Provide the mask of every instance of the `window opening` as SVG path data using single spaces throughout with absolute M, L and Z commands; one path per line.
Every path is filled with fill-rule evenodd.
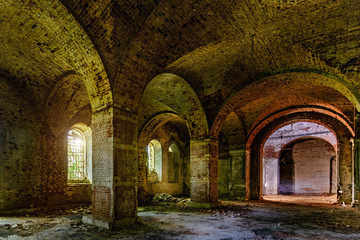
M 155 171 L 155 151 L 154 147 L 152 143 L 149 143 L 148 147 L 147 148 L 148 154 L 148 158 L 149 170 L 151 171 Z
M 73 181 L 77 181 L 86 180 L 86 140 L 84 135 L 81 130 L 75 129 L 71 129 L 68 133 L 68 180 Z
M 154 139 L 149 142 L 149 143 L 146 150 L 147 154 L 147 161 L 149 173 L 149 181 L 152 182 L 161 182 L 162 178 L 162 149 L 161 145 L 159 141 L 155 139 Z

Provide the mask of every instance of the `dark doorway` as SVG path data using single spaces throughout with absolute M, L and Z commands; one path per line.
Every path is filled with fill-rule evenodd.
M 279 194 L 285 195 L 289 195 L 294 193 L 294 188 L 295 184 L 294 177 L 294 162 L 292 156 L 292 147 L 288 145 L 288 148 L 284 149 L 281 154 L 280 159 L 280 179 L 279 190 Z

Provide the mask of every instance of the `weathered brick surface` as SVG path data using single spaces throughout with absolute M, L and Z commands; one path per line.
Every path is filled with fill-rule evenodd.
M 104 110 L 93 115 L 93 209 L 95 209 L 92 216 L 106 220 L 111 223 L 124 218 L 136 217 L 137 200 L 136 183 L 137 185 L 136 172 L 137 166 L 136 162 L 137 156 L 137 145 L 135 136 L 137 135 L 136 118 L 129 112 L 115 107 Z
M 217 179 L 217 174 L 218 168 L 217 164 L 218 148 L 218 144 L 216 140 L 210 139 L 203 139 L 201 140 L 191 140 L 190 145 L 190 174 L 191 178 L 190 182 L 191 186 L 190 190 L 190 194 L 192 201 L 209 203 L 217 201 L 218 192 Z
M 4 1 L 0 6 L 2 14 L 1 17 L 1 41 L 8 43 L 0 45 L 2 54 L 0 60 L 2 73 L 7 73 L 18 80 L 14 83 L 19 87 L 26 88 L 33 93 L 28 96 L 37 106 L 40 111 L 48 99 L 47 98 L 59 79 L 71 73 L 79 74 L 82 77 L 88 93 L 90 101 L 95 108 L 112 102 L 109 82 L 106 73 L 99 56 L 93 45 L 85 32 L 71 14 L 60 2 L 56 1 L 49 3 L 42 1 Z
M 331 159 L 335 157 L 336 155 L 335 149 L 327 142 L 323 140 L 317 139 L 310 139 L 310 140 L 297 143 L 293 144 L 293 157 L 295 164 L 295 193 L 330 193 L 335 189 L 335 193 L 337 188 L 333 189 L 332 188 L 333 183 L 337 184 L 330 179 L 331 175 L 336 174 L 336 170 L 332 168 L 331 163 L 332 165 Z
M 111 217 L 110 212 L 113 205 L 112 200 L 112 192 L 110 188 L 102 186 L 94 186 L 93 188 L 92 201 L 92 212 L 93 216 L 99 217 L 105 220 L 111 220 Z
M 93 112 L 95 186 L 111 188 L 111 206 L 114 206 L 114 184 L 136 185 L 137 142 L 137 128 L 141 127 L 155 115 L 166 112 L 180 116 L 186 122 L 191 139 L 212 138 L 217 139 L 225 119 L 233 112 L 239 117 L 243 133 L 240 140 L 232 145 L 241 148 L 247 138 L 256 145 L 253 130 L 259 125 L 271 127 L 277 113 L 294 108 L 302 109 L 303 116 L 315 121 L 310 109 L 326 108 L 327 114 L 337 120 L 324 120 L 320 116 L 316 121 L 326 121 L 329 126 L 343 124 L 335 130 L 345 150 L 340 153 L 340 185 L 345 189 L 344 200 L 349 198 L 350 159 L 349 134 L 342 127 L 354 130 L 354 112 L 360 110 L 359 34 L 360 19 L 358 15 L 360 7 L 357 0 L 238 1 L 148 0 L 135 1 L 85 0 L 24 1 L 17 0 L 0 2 L 0 74 L 7 79 L 7 83 L 1 82 L 0 137 L 2 143 L 0 188 L 3 199 L 27 199 L 13 202 L 15 207 L 32 201 L 41 204 L 71 200 L 72 193 L 66 194 L 66 146 L 64 138 L 69 127 L 84 120 L 90 125 L 90 117 L 82 111 Z M 207 200 L 212 198 L 216 179 L 214 171 L 217 157 L 210 144 L 208 150 L 195 146 L 190 159 L 204 161 L 193 169 L 197 176 L 210 176 Z M 252 152 L 254 161 L 251 166 L 254 196 L 260 187 L 257 145 L 255 149 L 246 148 Z M 106 108 L 112 107 L 114 101 L 120 109 L 129 109 L 109 117 Z M 14 179 L 16 165 L 23 169 L 18 180 Z M 11 91 L 22 90 L 14 95 L 9 94 L 8 86 Z M 135 191 L 129 198 L 136 202 Z M 122 162 L 129 171 L 121 170 Z M 300 113 L 288 111 L 287 115 Z M 9 188 L 14 182 L 17 188 Z M 65 200 L 56 196 L 67 196 Z
M 94 211 L 93 215 L 104 219 L 111 220 L 112 217 L 111 212 L 113 205 L 113 187 L 114 157 L 113 118 L 113 108 L 108 109 L 93 115 L 92 121 L 93 131 L 93 198 L 92 202 Z

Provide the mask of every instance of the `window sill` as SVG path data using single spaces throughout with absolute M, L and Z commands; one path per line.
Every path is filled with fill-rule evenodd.
M 88 181 L 69 181 L 67 184 L 67 185 L 72 186 L 76 186 L 80 185 L 78 186 L 83 185 L 90 185 L 92 184 Z

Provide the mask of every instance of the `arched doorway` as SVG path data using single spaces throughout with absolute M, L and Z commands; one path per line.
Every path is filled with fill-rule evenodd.
M 325 140 L 317 138 L 302 138 L 291 143 L 283 148 L 280 155 L 279 168 L 279 174 L 280 178 L 278 192 L 280 195 L 303 194 L 329 194 L 336 193 L 336 153 L 334 147 Z
M 303 122 L 294 122 L 279 128 L 266 139 L 263 150 L 263 191 L 264 199 L 269 199 L 269 196 L 277 196 L 276 199 L 285 199 L 284 195 L 297 196 L 336 196 L 337 176 L 337 139 L 334 133 L 326 127 L 318 123 L 302 121 Z M 336 197 L 326 200 L 331 202 L 336 201 Z

